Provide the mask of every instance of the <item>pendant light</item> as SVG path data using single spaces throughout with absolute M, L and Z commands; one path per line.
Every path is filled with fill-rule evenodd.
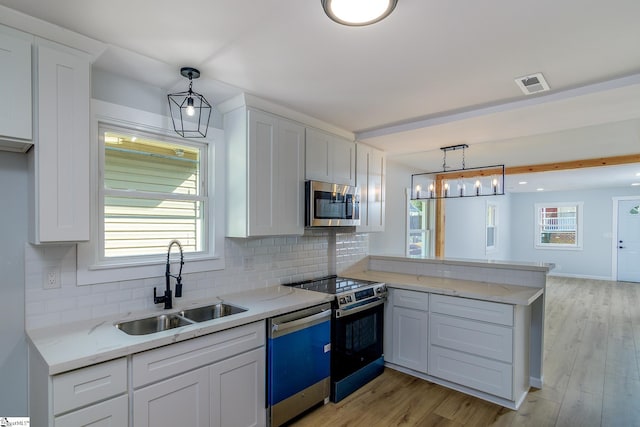
M 411 175 L 412 200 L 437 199 L 504 195 L 505 165 L 495 165 L 467 168 L 465 162 L 465 151 L 468 147 L 467 143 L 439 148 L 443 151 L 443 162 L 442 171 L 420 173 Z M 447 152 L 462 150 L 462 169 L 452 169 L 447 165 L 446 156 Z
M 169 107 L 174 129 L 179 135 L 185 138 L 202 138 L 206 137 L 212 108 L 204 96 L 192 90 L 192 80 L 200 77 L 200 71 L 191 67 L 183 67 L 180 71 L 181 75 L 189 79 L 189 86 L 187 91 L 170 94 L 168 96 Z
M 378 22 L 386 17 L 393 11 L 397 4 L 397 0 L 321 0 L 322 5 L 326 14 L 334 21 L 341 24 L 349 26 L 366 26 Z

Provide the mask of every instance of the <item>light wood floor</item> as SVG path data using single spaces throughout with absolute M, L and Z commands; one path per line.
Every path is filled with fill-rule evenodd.
M 297 427 L 408 426 L 611 426 L 619 427 L 640 426 L 640 284 L 577 279 L 549 278 L 546 295 L 544 386 L 542 390 L 532 390 L 518 411 L 512 411 L 470 396 L 388 369 L 378 378 L 337 404 L 330 403 L 312 412 L 292 425 Z

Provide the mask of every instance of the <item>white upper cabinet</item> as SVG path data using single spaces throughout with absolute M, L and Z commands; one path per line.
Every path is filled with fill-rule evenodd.
M 32 84 L 31 47 L 34 37 L 0 25 L 0 97 L 4 102 L 0 103 L 0 149 L 19 152 L 25 152 L 31 147 L 32 133 Z
M 356 185 L 355 166 L 355 143 L 341 137 L 334 135 L 312 128 L 307 128 L 306 141 L 305 178 L 308 180 L 314 180 L 339 184 Z
M 358 143 L 356 149 L 357 154 L 356 169 L 356 184 L 359 188 L 361 193 L 360 206 L 361 225 L 357 227 L 357 231 L 362 232 L 373 232 L 384 231 L 385 221 L 385 188 L 386 160 L 384 152 L 362 144 Z
M 258 110 L 245 107 L 241 107 L 224 114 L 225 136 L 227 147 L 227 237 L 242 237 L 276 235 L 302 235 L 304 231 L 304 152 L 305 130 L 303 126 L 290 120 Z
M 54 43 L 38 39 L 36 49 L 36 97 L 37 124 L 35 128 L 34 149 L 29 152 L 30 176 L 32 180 L 32 208 L 29 213 L 34 216 L 30 233 L 30 241 L 36 244 L 50 242 L 75 242 L 89 240 L 89 230 L 90 208 L 89 201 L 90 191 L 89 157 L 90 153 L 90 61 L 88 55 Z

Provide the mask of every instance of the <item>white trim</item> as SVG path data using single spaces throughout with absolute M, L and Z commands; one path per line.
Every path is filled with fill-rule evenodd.
M 618 206 L 620 201 L 635 200 L 640 200 L 640 196 L 616 196 L 612 198 L 612 243 L 612 262 L 611 266 L 612 270 L 611 275 L 611 280 L 617 281 L 618 275 L 617 263 L 617 259 L 618 225 L 618 217 L 619 211 Z
M 89 242 L 79 243 L 77 253 L 77 285 L 83 285 L 112 282 L 163 276 L 166 257 L 161 255 L 141 260 L 107 263 L 98 263 L 97 237 L 99 232 L 98 215 L 100 191 L 95 191 L 102 182 L 102 178 L 98 175 L 99 167 L 99 124 L 103 123 L 136 130 L 175 137 L 170 117 L 155 114 L 98 100 L 92 99 L 91 106 L 92 115 L 90 143 L 91 147 L 91 188 L 95 190 L 91 194 L 91 238 Z M 209 252 L 205 254 L 185 254 L 185 264 L 183 272 L 188 273 L 224 269 L 225 192 L 224 185 L 225 167 L 224 162 L 225 156 L 224 131 L 214 128 L 208 128 L 207 137 L 198 141 L 210 144 L 208 164 L 214 168 L 214 174 L 208 174 L 210 192 L 213 196 L 210 203 L 209 220 L 213 227 L 209 232 L 210 239 Z
M 579 274 L 559 273 L 549 272 L 548 274 L 549 276 L 558 277 L 562 277 L 582 279 L 601 280 L 606 281 L 610 281 L 615 280 L 610 277 L 605 276 L 583 275 Z

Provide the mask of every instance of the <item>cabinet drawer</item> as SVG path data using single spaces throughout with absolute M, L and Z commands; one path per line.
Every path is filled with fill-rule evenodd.
M 492 302 L 451 296 L 432 294 L 430 301 L 430 311 L 470 319 L 477 320 L 509 326 L 513 326 L 513 305 Z
M 494 359 L 512 364 L 513 356 L 513 331 L 511 327 L 502 326 L 432 313 L 430 317 L 430 328 L 429 335 L 431 344 Z
M 55 415 L 108 398 L 127 391 L 127 365 L 125 357 L 114 360 L 54 376 L 52 380 L 53 386 L 53 407 Z
M 512 365 L 505 363 L 435 346 L 431 346 L 428 359 L 429 374 L 449 381 L 510 400 L 512 399 L 512 384 L 513 378 Z
M 132 359 L 133 369 L 133 384 L 134 388 L 170 377 L 235 355 L 265 345 L 265 326 L 263 321 L 230 329 L 197 338 L 192 339 L 134 355 Z
M 119 397 L 102 402 L 55 418 L 54 427 L 71 427 L 94 426 L 128 426 L 128 396 L 124 395 Z
M 410 308 L 423 311 L 428 311 L 429 307 L 429 294 L 425 292 L 421 292 L 401 289 L 393 289 L 393 305 L 397 307 L 403 307 Z

